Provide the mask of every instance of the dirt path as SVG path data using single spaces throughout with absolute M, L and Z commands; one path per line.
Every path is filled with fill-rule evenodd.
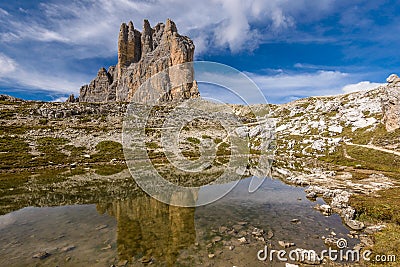
M 400 156 L 400 152 L 387 149 L 380 147 L 379 147 L 372 145 L 365 145 L 350 143 L 346 142 L 346 145 L 356 146 L 372 149 L 388 153 L 393 154 L 399 156 Z

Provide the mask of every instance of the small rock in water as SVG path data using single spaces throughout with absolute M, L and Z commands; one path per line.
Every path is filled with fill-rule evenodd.
M 295 224 L 300 223 L 300 220 L 298 219 L 293 219 L 289 222 L 293 223 L 297 223 Z
M 347 220 L 346 223 L 347 226 L 349 227 L 353 230 L 361 230 L 365 228 L 365 227 L 364 223 L 360 222 L 361 221 L 351 220 Z
M 108 225 L 99 225 L 98 226 L 97 225 L 95 229 L 97 230 L 101 230 L 104 229 L 108 227 Z
M 232 245 L 227 248 L 231 251 L 234 250 L 235 246 Z
M 236 231 L 241 231 L 239 230 L 243 229 L 243 226 L 238 224 L 237 225 L 233 225 L 233 229 Z
M 254 228 L 253 232 L 252 230 L 252 235 L 257 237 L 261 237 L 264 233 L 264 230 L 256 228 Z
M 316 199 L 317 198 L 317 194 L 316 193 L 312 191 L 313 192 L 308 193 L 306 196 L 307 198 L 312 199 Z
M 271 231 L 268 231 L 267 236 L 268 239 L 271 239 L 274 235 L 275 234 Z
M 288 263 L 287 264 L 286 262 L 285 267 L 299 267 L 299 265 Z
M 332 214 L 332 210 L 331 206 L 330 206 L 326 204 L 322 205 L 316 205 L 314 208 L 319 211 L 323 213 L 323 215 L 328 216 Z
M 39 252 L 35 254 L 32 256 L 33 258 L 44 259 L 50 256 L 50 254 L 45 251 L 43 252 Z
M 228 229 L 228 228 L 224 226 L 220 226 L 222 227 L 219 227 L 219 232 L 222 233 L 226 232 Z
M 208 258 L 212 259 L 215 258 L 215 254 L 208 254 Z
M 217 230 L 221 233 L 225 233 L 228 229 L 227 227 L 223 226 L 222 226 Z
M 238 222 L 239 225 L 244 226 L 248 224 L 247 222 L 241 221 L 243 222 Z
M 337 239 L 335 238 L 325 238 L 324 243 L 330 247 L 336 247 L 337 245 Z
M 72 259 L 69 255 L 68 257 L 65 258 L 65 261 L 68 262 Z
M 128 260 L 120 260 L 117 265 L 119 267 L 124 267 L 128 264 Z
M 247 243 L 247 241 L 245 237 L 242 237 L 237 240 L 241 243 Z
M 107 250 L 112 248 L 113 247 L 109 244 L 105 247 L 101 248 L 101 250 Z
M 67 252 L 72 250 L 75 249 L 75 246 L 71 245 L 72 246 L 68 246 L 61 248 L 61 250 L 59 251 L 63 252 Z
M 222 237 L 218 236 L 214 236 L 216 237 L 212 238 L 212 242 L 215 243 L 216 243 L 222 240 Z
M 152 261 L 151 257 L 143 256 L 145 257 L 143 257 L 140 259 L 138 260 L 142 263 L 150 263 Z
M 278 241 L 278 243 L 281 247 L 285 248 L 289 248 L 295 246 L 295 244 L 293 243 L 282 241 Z

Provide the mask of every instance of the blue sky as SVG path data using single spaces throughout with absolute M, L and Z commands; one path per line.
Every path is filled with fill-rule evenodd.
M 78 94 L 80 86 L 94 78 L 99 68 L 115 64 L 117 60 L 117 38 L 120 23 L 132 20 L 137 28 L 141 29 L 143 18 L 149 19 L 152 25 L 170 18 L 176 22 L 180 33 L 192 37 L 196 46 L 196 60 L 208 60 L 223 63 L 242 71 L 255 81 L 270 103 L 280 103 L 307 96 L 338 94 L 351 91 L 371 88 L 385 82 L 385 78 L 392 73 L 399 73 L 400 59 L 400 3 L 396 1 L 288 0 L 210 0 L 198 1 L 176 0 L 134 0 L 30 1 L 17 0 L 0 2 L 0 94 L 8 94 L 27 99 L 54 100 L 61 99 L 71 93 Z

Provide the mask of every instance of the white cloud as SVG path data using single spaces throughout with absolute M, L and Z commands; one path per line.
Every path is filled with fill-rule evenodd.
M 361 81 L 361 82 L 353 84 L 348 84 L 343 87 L 342 90 L 344 93 L 348 93 L 360 91 L 373 89 L 378 87 L 384 85 L 383 83 L 375 83 L 368 81 Z
M 78 89 L 84 82 L 81 76 L 74 79 L 69 79 L 66 77 L 54 75 L 47 75 L 36 70 L 33 70 L 20 65 L 14 60 L 0 52 L 0 77 L 2 82 L 6 84 L 15 86 L 16 85 L 28 86 L 28 87 L 51 91 L 66 92 L 70 93 L 75 92 L 76 93 Z
M 213 0 L 197 1 L 175 0 L 141 1 L 119 0 L 101 0 L 97 1 L 78 1 L 45 3 L 39 4 L 43 14 L 42 18 L 24 16 L 9 18 L 3 21 L 9 30 L 2 33 L 2 41 L 34 40 L 46 42 L 57 41 L 77 45 L 90 46 L 91 53 L 104 56 L 116 51 L 116 40 L 120 22 L 132 20 L 137 28 L 142 29 L 142 19 L 147 18 L 154 24 L 165 21 L 168 17 L 174 19 L 182 33 L 198 41 L 203 38 L 204 42 L 199 42 L 199 52 L 204 52 L 203 46 L 228 47 L 234 52 L 254 49 L 265 39 L 276 40 L 276 34 L 296 26 L 296 20 L 306 17 L 323 15 L 323 10 L 328 9 L 326 5 L 319 4 L 310 6 L 305 0 L 300 0 L 295 2 L 284 0 L 272 0 L 268 1 L 258 0 Z M 325 3 L 332 0 L 320 0 Z M 308 14 L 305 16 L 297 16 L 300 14 Z M 316 9 L 310 14 L 310 9 Z
M 2 53 L 0 53 L 0 77 L 3 77 L 8 74 L 14 71 L 16 71 L 15 70 L 17 66 L 16 62 L 14 60 L 7 56 Z
M 0 9 L 0 16 L 8 16 L 9 14 L 7 11 L 1 8 Z

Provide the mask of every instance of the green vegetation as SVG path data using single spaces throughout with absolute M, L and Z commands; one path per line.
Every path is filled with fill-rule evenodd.
M 54 164 L 62 164 L 66 163 L 67 155 L 61 152 L 62 146 L 67 143 L 69 142 L 69 140 L 64 138 L 43 137 L 38 139 L 37 140 L 37 149 L 42 153 L 41 157 L 38 158 L 39 163 L 41 163 L 41 165 L 46 165 L 46 164 L 51 162 Z
M 357 210 L 357 215 L 360 220 L 367 221 L 375 223 L 381 221 L 394 223 L 400 225 L 400 215 L 399 211 L 400 203 L 400 188 L 392 188 L 385 190 L 379 191 L 379 196 L 369 195 L 356 195 L 351 198 L 350 205 Z
M 222 142 L 223 140 L 220 138 L 215 138 L 214 141 L 215 144 L 218 144 Z
M 344 127 L 342 132 L 339 136 L 344 136 L 352 139 L 352 143 L 361 144 L 365 145 L 370 143 L 378 146 L 395 145 L 400 143 L 400 128 L 392 132 L 387 132 L 383 124 L 378 124 L 375 128 L 371 128 L 366 129 L 364 128 L 360 128 L 352 132 L 351 127 Z
M 230 144 L 226 143 L 227 142 L 222 142 L 218 147 L 218 149 L 216 153 L 217 156 L 222 156 L 231 155 L 231 153 Z
M 97 144 L 96 147 L 97 152 L 91 156 L 91 162 L 95 163 L 98 162 L 108 162 L 112 160 L 113 159 L 120 160 L 124 160 L 124 156 L 122 144 L 118 142 L 110 141 L 102 141 Z
M 350 200 L 350 205 L 356 209 L 357 213 L 357 219 L 365 222 L 378 223 L 384 222 L 387 223 L 388 227 L 382 231 L 374 234 L 374 246 L 372 247 L 373 255 L 395 255 L 400 258 L 400 216 L 399 212 L 400 200 L 400 188 L 393 188 L 385 190 L 379 191 L 379 196 L 367 195 L 355 195 Z M 398 266 L 396 265 L 390 265 L 386 262 L 384 266 Z
M 400 173 L 400 157 L 396 155 L 367 148 L 348 145 L 344 145 L 337 147 L 335 153 L 331 154 L 328 153 L 323 157 L 318 158 L 323 161 L 337 165 L 354 167 L 371 170 L 390 172 L 396 173 Z
M 376 266 L 398 266 L 398 262 L 400 259 L 400 226 L 395 224 L 389 224 L 388 227 L 381 232 L 376 233 L 374 236 L 374 245 L 372 249 L 373 253 L 372 258 L 376 255 L 396 255 L 396 262 L 375 263 Z
M 146 147 L 149 149 L 154 149 L 152 150 L 159 148 L 159 145 L 155 142 L 146 142 Z
M 126 165 L 100 165 L 95 167 L 95 173 L 100 175 L 105 176 L 113 175 L 119 173 L 127 168 Z
M 28 143 L 23 140 L 22 138 L 5 136 L 6 137 L 0 137 L 0 169 L 7 169 L 20 168 L 20 167 L 24 168 L 29 167 L 35 165 L 32 161 L 32 155 L 28 152 L 30 151 Z
M 187 139 L 186 137 L 186 140 L 192 143 L 197 145 L 200 144 L 200 140 L 196 138 L 192 137 L 188 137 Z

